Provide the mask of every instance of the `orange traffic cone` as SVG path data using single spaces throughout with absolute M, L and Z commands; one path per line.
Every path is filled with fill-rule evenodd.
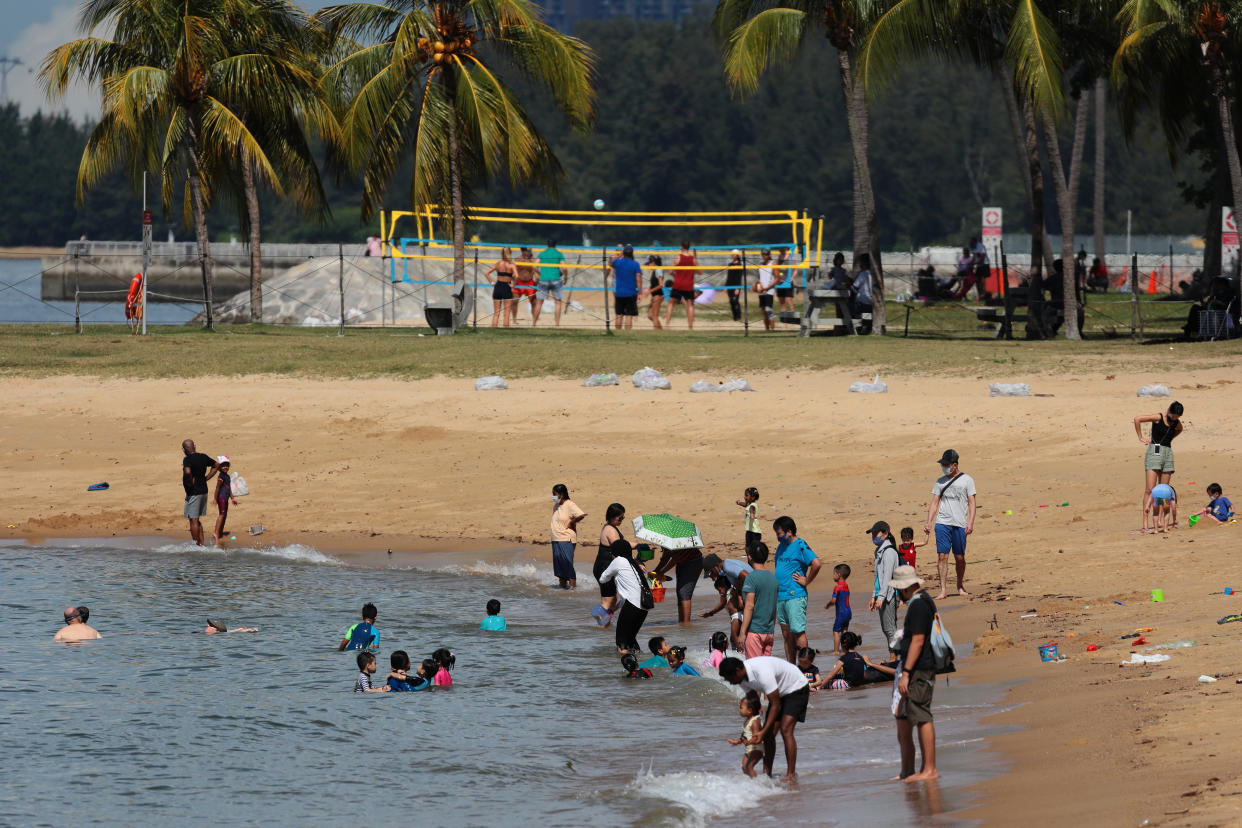
M 1128 275 L 1128 266 L 1123 266 L 1121 274 L 1116 283 L 1116 287 L 1119 289 L 1123 287 L 1126 284 Z
M 1147 295 L 1153 295 L 1157 293 L 1157 274 L 1154 268 L 1150 275 L 1147 288 Z

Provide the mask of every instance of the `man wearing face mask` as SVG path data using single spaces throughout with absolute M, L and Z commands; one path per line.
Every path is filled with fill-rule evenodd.
M 959 470 L 959 455 L 955 450 L 946 449 L 939 460 L 942 474 L 933 487 L 925 530 L 930 532 L 934 522 L 940 581 L 940 590 L 936 600 L 945 598 L 948 575 L 948 557 L 951 551 L 955 560 L 958 594 L 962 596 L 970 596 L 964 587 L 966 539 L 972 533 L 976 514 L 976 487 L 973 478 Z
M 895 653 L 893 642 L 895 636 L 898 598 L 896 591 L 889 583 L 893 576 L 893 572 L 900 562 L 898 552 L 893 542 L 889 525 L 886 521 L 876 521 L 867 533 L 871 535 L 874 546 L 875 578 L 872 597 L 869 604 L 870 611 L 878 611 L 881 628 L 891 655 Z

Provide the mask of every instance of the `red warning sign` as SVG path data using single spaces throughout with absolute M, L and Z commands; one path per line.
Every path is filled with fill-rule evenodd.
M 982 211 L 982 237 L 985 242 L 992 241 L 998 241 L 1003 233 L 1003 212 L 1001 208 L 997 207 L 985 207 Z

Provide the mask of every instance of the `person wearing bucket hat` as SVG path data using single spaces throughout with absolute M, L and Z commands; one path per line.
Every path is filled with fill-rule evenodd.
M 922 582 L 913 566 L 902 565 L 893 570 L 892 577 L 887 583 L 908 604 L 899 651 L 900 659 L 896 686 L 898 697 L 894 711 L 901 757 L 900 778 L 908 782 L 934 779 L 939 777 L 935 764 L 935 731 L 931 708 L 935 679 L 935 663 L 930 641 L 936 610 L 935 602 L 922 587 Z M 914 732 L 917 728 L 922 765 L 918 773 L 914 771 Z
M 878 612 L 881 627 L 889 652 L 894 654 L 898 597 L 894 588 L 889 585 L 893 572 L 900 564 L 897 550 L 893 543 L 889 524 L 884 521 L 876 521 L 868 531 L 874 546 L 874 567 L 875 574 L 873 592 L 869 605 L 869 610 Z
M 940 587 L 937 599 L 945 598 L 948 579 L 948 559 L 950 552 L 954 555 L 958 594 L 966 598 L 970 595 L 964 588 L 967 536 L 972 534 L 976 513 L 976 485 L 972 477 L 959 470 L 959 454 L 954 449 L 945 449 L 939 460 L 941 474 L 932 488 L 925 531 L 930 533 L 934 529 L 936 541 Z

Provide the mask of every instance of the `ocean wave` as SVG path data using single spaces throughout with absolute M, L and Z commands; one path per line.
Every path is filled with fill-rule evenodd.
M 639 793 L 667 802 L 679 804 L 690 811 L 697 823 L 704 818 L 730 815 L 741 809 L 751 808 L 759 805 L 761 800 L 780 793 L 784 790 L 768 778 L 749 779 L 736 773 L 722 774 L 694 771 L 657 774 L 650 767 L 637 774 L 631 788 Z
M 156 547 L 151 551 L 161 554 L 216 554 L 224 556 L 239 555 L 254 555 L 304 563 L 342 566 L 343 562 L 310 546 L 299 544 L 292 544 L 280 546 L 242 546 L 225 548 L 206 546 L 199 546 L 191 542 L 167 544 Z
M 457 575 L 487 576 L 514 579 L 539 584 L 552 580 L 547 574 L 546 568 L 542 571 L 534 564 L 529 562 L 511 563 L 491 563 L 477 560 L 474 564 L 464 565 L 451 565 L 437 569 L 436 571 Z

